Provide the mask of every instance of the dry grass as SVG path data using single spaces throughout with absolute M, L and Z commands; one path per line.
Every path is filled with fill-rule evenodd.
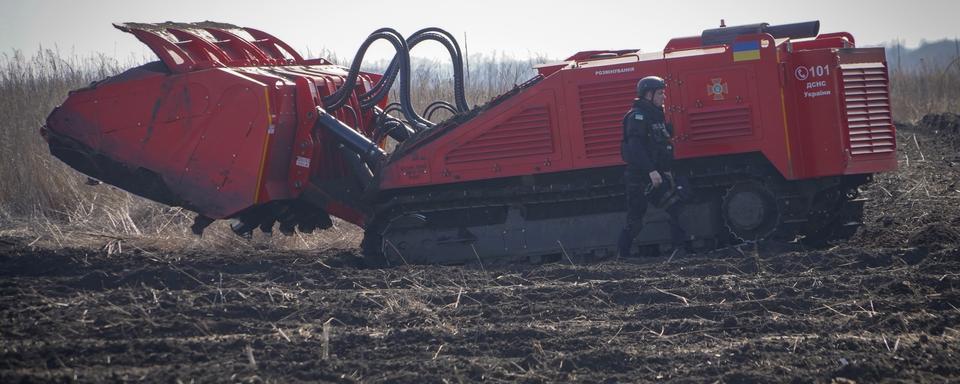
M 38 236 L 40 240 L 55 243 L 75 242 L 80 238 L 122 245 L 122 240 L 139 239 L 146 242 L 184 246 L 303 248 L 355 246 L 362 235 L 356 227 L 337 220 L 337 228 L 312 235 L 268 238 L 258 234 L 252 242 L 236 238 L 223 222 L 213 225 L 202 240 L 195 239 L 187 230 L 193 215 L 189 212 L 151 202 L 106 185 L 91 187 L 85 185 L 85 177 L 52 157 L 38 131 L 48 113 L 65 98 L 69 91 L 120 72 L 146 60 L 131 58 L 123 62 L 104 56 L 67 56 L 51 50 L 42 50 L 29 57 L 19 52 L 0 55 L 0 126 L 4 138 L 0 143 L 0 234 L 11 231 Z M 891 86 L 895 117 L 901 121 L 914 121 L 931 112 L 960 111 L 960 63 L 955 62 L 945 68 L 922 68 L 891 73 Z M 472 105 L 480 104 L 535 75 L 532 66 L 548 60 L 541 56 L 522 60 L 495 53 L 470 55 L 466 86 L 468 102 Z M 413 67 L 413 102 L 419 111 L 434 100 L 453 100 L 452 71 L 447 60 L 414 59 Z M 388 62 L 382 61 L 366 66 L 369 71 L 382 71 Z M 320 52 L 338 62 L 348 61 L 330 52 Z M 439 114 L 435 120 L 447 117 Z
M 0 200 L 3 214 L 17 216 L 43 215 L 58 219 L 68 218 L 74 210 L 80 209 L 80 202 L 88 200 L 78 188 L 79 176 L 51 156 L 38 132 L 50 110 L 64 99 L 68 91 L 89 82 L 119 72 L 122 66 L 114 60 L 102 57 L 67 58 L 51 50 L 44 50 L 29 58 L 18 52 L 0 57 L 0 115 L 0 119 L 4 140 L 0 142 L 0 155 L 4 161 L 0 174 L 3 181 L 0 185 Z
M 893 106 L 893 113 L 896 120 L 904 122 L 915 122 L 928 113 L 960 112 L 960 56 L 945 67 L 922 65 L 914 69 L 894 70 L 890 75 L 891 98 Z

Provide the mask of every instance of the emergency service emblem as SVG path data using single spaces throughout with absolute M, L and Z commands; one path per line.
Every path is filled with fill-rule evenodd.
M 728 87 L 727 83 L 720 78 L 711 79 L 711 84 L 707 85 L 707 94 L 713 96 L 713 100 L 724 100 L 725 96 L 728 92 Z

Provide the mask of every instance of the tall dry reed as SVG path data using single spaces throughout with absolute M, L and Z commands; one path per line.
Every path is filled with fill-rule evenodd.
M 922 64 L 914 68 L 893 70 L 890 74 L 890 95 L 895 120 L 905 122 L 915 122 L 927 114 L 948 112 L 960 113 L 960 57 L 945 66 Z

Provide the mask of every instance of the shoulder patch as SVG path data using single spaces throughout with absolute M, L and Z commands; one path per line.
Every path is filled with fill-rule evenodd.
M 634 120 L 640 120 L 640 121 L 644 120 L 644 116 L 642 114 L 638 113 L 634 114 Z

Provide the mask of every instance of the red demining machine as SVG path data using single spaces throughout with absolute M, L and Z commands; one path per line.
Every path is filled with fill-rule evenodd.
M 625 221 L 623 165 L 620 155 L 623 116 L 632 104 L 638 79 L 654 74 L 669 84 L 665 115 L 674 128 L 675 173 L 686 177 L 694 193 L 683 205 L 679 219 L 689 237 L 686 247 L 703 250 L 770 237 L 819 243 L 851 236 L 861 221 L 864 203 L 857 190 L 879 172 L 895 170 L 897 163 L 884 48 L 856 48 L 854 37 L 847 32 L 819 34 L 819 21 L 782 25 L 758 24 L 707 29 L 698 35 L 671 39 L 660 53 L 619 50 L 582 51 L 560 62 L 536 66 L 537 75 L 481 106 L 469 107 L 464 97 L 463 58 L 455 38 L 439 28 L 422 29 L 406 38 L 391 28 L 378 29 L 362 44 L 349 69 L 322 59 L 305 59 L 282 41 L 264 32 L 220 23 L 115 24 L 150 47 L 160 59 L 74 91 L 51 113 L 42 131 L 54 156 L 87 175 L 152 200 L 198 212 L 192 228 L 198 234 L 215 219 L 231 219 L 234 232 L 247 237 L 254 231 L 308 232 L 332 226 L 332 215 L 365 228 L 363 251 L 369 264 L 505 262 L 540 262 L 558 259 L 601 257 L 614 254 L 617 235 Z M 427 40 L 445 45 L 452 62 L 455 100 L 434 102 L 420 115 L 411 103 L 410 49 Z M 667 214 L 652 207 L 637 242 L 648 251 L 671 240 Z M 366 49 L 377 40 L 389 41 L 397 52 L 383 74 L 360 71 Z M 433 111 L 453 111 L 453 116 L 442 122 L 429 121 Z M 398 85 L 398 102 L 388 103 L 387 95 Z

